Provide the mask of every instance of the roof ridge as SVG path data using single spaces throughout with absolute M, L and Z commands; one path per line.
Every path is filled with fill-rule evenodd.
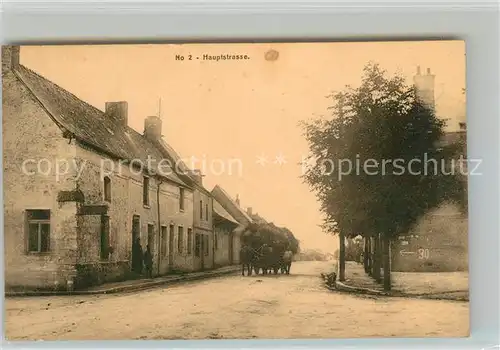
M 20 67 L 35 75 L 40 78 L 45 80 L 51 84 L 55 86 L 64 92 L 74 97 L 87 106 L 93 109 L 97 112 L 101 112 L 104 116 L 105 112 L 105 111 L 100 110 L 100 109 L 79 97 L 71 92 L 60 85 L 51 80 L 37 72 L 21 64 L 18 66 Z

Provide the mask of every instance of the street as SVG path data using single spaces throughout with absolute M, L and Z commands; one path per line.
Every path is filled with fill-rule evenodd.
M 449 301 L 370 297 L 332 292 L 323 287 L 319 274 L 330 270 L 331 262 L 298 262 L 293 265 L 290 275 L 243 277 L 239 275 L 233 275 L 133 293 L 110 295 L 10 298 L 6 298 L 6 340 L 85 340 L 184 339 L 313 338 L 405 337 L 466 337 L 469 332 L 469 303 Z

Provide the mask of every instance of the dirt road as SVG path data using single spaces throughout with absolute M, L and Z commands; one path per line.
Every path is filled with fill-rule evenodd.
M 462 302 L 392 298 L 364 297 L 331 292 L 322 287 L 319 273 L 328 269 L 329 262 L 301 262 L 293 264 L 291 275 L 241 277 L 237 275 L 126 294 L 90 296 L 6 298 L 6 340 L 111 340 L 162 339 L 313 338 L 402 337 L 454 337 L 469 336 L 469 304 Z

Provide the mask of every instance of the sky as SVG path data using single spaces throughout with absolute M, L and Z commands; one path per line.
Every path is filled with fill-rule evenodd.
M 328 114 L 329 101 L 326 96 L 349 85 L 359 85 L 363 68 L 369 61 L 378 62 L 389 74 L 400 73 L 411 83 L 418 65 L 424 73 L 428 67 L 435 76 L 436 109 L 438 116 L 450 118 L 448 130 L 457 130 L 459 121 L 465 119 L 465 98 L 461 90 L 465 88 L 465 45 L 463 41 L 429 41 L 417 42 L 216 44 L 184 44 L 65 46 L 26 46 L 21 48 L 21 63 L 71 92 L 83 100 L 102 110 L 108 101 L 128 101 L 129 126 L 142 133 L 146 116 L 161 114 L 164 138 L 184 159 L 191 159 L 189 164 L 204 171 L 203 183 L 210 191 L 217 183 L 235 198 L 238 194 L 242 207 L 249 207 L 270 222 L 289 228 L 301 242 L 301 247 L 333 252 L 338 248 L 338 239 L 321 230 L 322 217 L 314 194 L 300 178 L 302 171 L 300 162 L 308 151 L 308 145 L 299 126 L 300 121 Z M 248 55 L 249 59 L 233 61 L 205 61 L 202 55 Z M 275 60 L 265 59 L 268 50 L 275 50 L 278 54 Z M 176 55 L 184 55 L 184 60 L 176 59 Z

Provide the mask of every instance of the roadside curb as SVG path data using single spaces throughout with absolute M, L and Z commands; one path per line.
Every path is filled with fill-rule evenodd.
M 188 274 L 182 276 L 167 278 L 160 280 L 154 280 L 138 284 L 134 284 L 94 290 L 76 290 L 71 292 L 65 291 L 34 291 L 12 292 L 4 292 L 5 297 L 39 296 L 59 296 L 82 295 L 88 295 L 109 294 L 144 290 L 153 288 L 162 285 L 167 285 L 190 281 L 212 278 L 230 274 L 237 273 L 241 268 L 236 268 L 225 271 L 207 272 Z
M 468 302 L 470 298 L 466 297 L 454 297 L 449 294 L 456 293 L 462 293 L 465 291 L 455 291 L 434 293 L 416 294 L 405 293 L 396 291 L 388 292 L 381 291 L 367 288 L 351 286 L 341 282 L 337 281 L 334 283 L 336 284 L 335 288 L 329 287 L 327 289 L 334 290 L 349 293 L 356 294 L 373 295 L 375 296 L 388 297 L 411 298 L 416 299 L 442 300 L 457 301 Z

